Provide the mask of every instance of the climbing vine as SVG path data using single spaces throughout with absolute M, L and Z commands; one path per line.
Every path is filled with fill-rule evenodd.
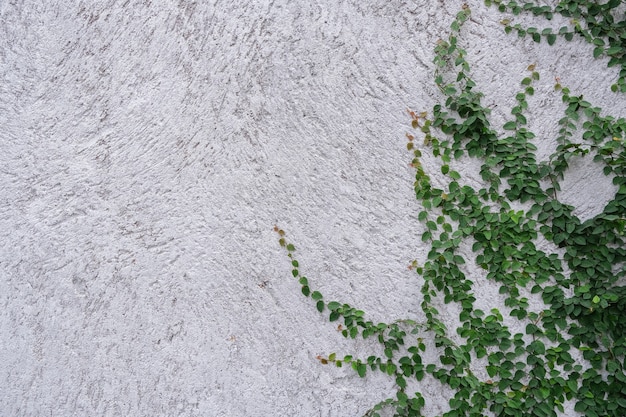
M 608 67 L 619 66 L 620 70 L 617 82 L 611 87 L 613 92 L 626 92 L 626 18 L 626 11 L 623 6 L 623 0 L 611 0 L 601 3 L 597 0 L 562 0 L 553 8 L 547 5 L 541 5 L 536 2 L 523 1 L 484 0 L 487 6 L 497 6 L 501 12 L 508 12 L 515 16 L 525 13 L 531 13 L 536 16 L 541 16 L 550 21 L 556 13 L 570 19 L 570 26 L 561 26 L 557 32 L 551 28 L 538 29 L 537 27 L 525 27 L 518 23 L 513 23 L 509 18 L 501 21 L 507 33 L 515 32 L 521 37 L 530 36 L 536 42 L 541 42 L 542 37 L 551 45 L 555 43 L 559 36 L 570 42 L 575 36 L 581 36 L 594 47 L 593 52 L 594 59 L 603 56 L 609 57 Z
M 555 88 L 566 106 L 553 154 L 543 162 L 537 159 L 534 133 L 527 129 L 528 97 L 534 94 L 533 84 L 541 78 L 534 65 L 528 66 L 528 75 L 522 79 L 510 117 L 499 130 L 491 126 L 489 109 L 483 106 L 458 36 L 471 11 L 465 6 L 454 19 L 448 38 L 439 42 L 435 49 L 435 81 L 445 97 L 445 103 L 436 105 L 430 113 L 409 112 L 413 128 L 424 138 L 421 144 L 413 134 L 407 134 L 407 148 L 412 152 L 416 197 L 423 208 L 417 216 L 425 226 L 420 240 L 431 248 L 423 265 L 413 262 L 412 267 L 421 277 L 421 307 L 426 319 L 422 322 L 408 319 L 390 323 L 372 323 L 363 311 L 337 301 L 328 301 L 304 276 L 295 255 L 295 246 L 286 240 L 285 232 L 276 226 L 280 244 L 286 250 L 303 295 L 312 299 L 318 311 L 328 315 L 330 322 L 342 321 L 342 335 L 347 338 L 372 338 L 382 345 L 382 355 L 362 358 L 332 354 L 318 358 L 321 363 L 352 367 L 362 378 L 370 371 L 380 371 L 393 378 L 398 388 L 395 396 L 375 405 L 366 415 L 379 417 L 379 411 L 390 406 L 397 416 L 421 416 L 426 401 L 422 393 L 408 390 L 429 375 L 453 391 L 446 416 L 556 416 L 565 412 L 566 403 L 572 401 L 575 411 L 587 416 L 626 416 L 626 247 L 624 240 L 626 221 L 626 120 L 603 115 L 601 110 L 558 83 Z M 560 185 L 571 161 L 577 158 L 593 158 L 612 179 L 616 192 L 600 214 L 583 221 L 574 214 L 574 208 L 560 200 Z M 475 284 L 483 279 L 496 283 L 505 302 L 501 309 L 478 309 Z M 456 159 L 473 158 L 481 161 L 482 188 L 470 186 L 454 167 Z M 448 329 L 435 306 L 439 303 L 459 305 L 458 328 Z M 588 19 L 614 7 L 616 2 L 611 1 L 597 9 L 567 7 L 568 13 Z M 441 161 L 440 173 L 427 172 L 421 163 L 422 153 L 428 151 Z M 491 1 L 514 13 L 527 9 L 549 18 L 548 9 Z M 426 363 L 427 341 L 433 341 L 439 360 L 435 363 Z M 574 31 L 595 38 L 603 35 L 590 26 Z M 552 242 L 553 252 L 537 246 L 540 240 Z M 439 189 L 431 179 L 436 174 L 446 185 Z M 507 27 L 533 35 L 537 32 L 511 25 Z

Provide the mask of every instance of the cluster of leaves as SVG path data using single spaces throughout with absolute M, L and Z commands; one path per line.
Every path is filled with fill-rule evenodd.
M 293 276 L 299 281 L 304 295 L 313 299 L 319 312 L 329 314 L 329 321 L 343 320 L 342 331 L 344 338 L 375 338 L 382 346 L 383 355 L 364 358 L 330 356 L 317 358 L 324 364 L 349 365 L 362 377 L 370 370 L 378 370 L 396 379 L 397 394 L 373 407 L 366 415 L 375 416 L 385 407 L 393 407 L 396 416 L 421 416 L 426 401 L 420 392 L 407 392 L 410 379 L 419 382 L 428 374 L 454 392 L 445 416 L 481 416 L 488 412 L 510 416 L 555 416 L 565 411 L 564 404 L 572 400 L 576 411 L 588 416 L 626 415 L 626 255 L 624 231 L 626 223 L 626 120 L 601 115 L 601 110 L 557 83 L 556 88 L 566 106 L 555 150 L 547 161 L 537 161 L 533 133 L 527 129 L 528 97 L 534 94 L 533 84 L 541 77 L 532 64 L 522 83 L 509 119 L 502 127 L 503 135 L 491 126 L 489 109 L 483 106 L 457 35 L 471 12 L 465 6 L 452 22 L 450 36 L 435 46 L 436 83 L 446 98 L 445 104 L 435 106 L 431 114 L 410 112 L 413 127 L 424 135 L 423 146 L 409 133 L 407 147 L 413 154 L 412 166 L 416 169 L 415 193 L 423 208 L 417 217 L 426 225 L 421 240 L 431 248 L 423 265 L 412 264 L 421 278 L 422 309 L 427 319 L 422 323 L 406 320 L 389 324 L 368 322 L 363 311 L 336 301 L 327 302 L 321 293 L 311 288 L 294 255 L 296 248 L 285 240 L 284 231 L 275 227 L 293 265 Z M 572 207 L 559 200 L 560 184 L 571 160 L 591 156 L 612 178 L 617 190 L 602 212 L 584 222 L 575 215 Z M 504 301 L 501 309 L 481 310 L 476 305 L 475 283 L 485 279 L 496 284 Z M 461 157 L 482 160 L 480 171 L 484 186 L 479 189 L 466 184 L 453 166 Z M 426 149 L 441 161 L 440 175 L 446 187 L 437 188 L 419 160 Z M 436 308 L 437 303 L 455 303 L 460 307 L 459 324 L 452 335 Z M 434 341 L 439 363 L 424 363 L 427 349 L 424 340 Z M 554 254 L 541 250 L 536 244 L 540 239 L 554 244 Z M 470 268 L 467 252 L 459 248 L 470 242 L 474 267 Z M 513 334 L 510 323 L 524 330 Z
M 527 12 L 551 20 L 556 13 L 571 19 L 571 26 L 563 26 L 556 32 L 551 28 L 539 29 L 535 27 L 525 27 L 519 24 L 512 24 L 511 20 L 507 19 L 502 20 L 506 33 L 517 32 L 520 37 L 529 36 L 536 42 L 540 42 L 543 37 L 550 45 L 554 44 L 558 35 L 570 42 L 577 35 L 581 36 L 588 42 L 594 46 L 593 57 L 609 56 L 608 67 L 619 65 L 621 69 L 616 83 L 612 87 L 613 92 L 626 92 L 626 18 L 626 10 L 618 10 L 623 0 L 611 0 L 601 3 L 597 0 L 561 0 L 554 8 L 546 5 L 541 5 L 534 1 L 523 1 L 485 0 L 486 6 L 496 5 L 501 12 L 509 12 L 516 16 L 522 13 Z M 618 13 L 622 14 L 621 19 Z

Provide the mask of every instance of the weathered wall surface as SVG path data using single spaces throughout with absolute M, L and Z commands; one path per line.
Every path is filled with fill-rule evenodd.
M 410 127 L 406 109 L 427 110 L 441 97 L 433 84 L 432 49 L 462 4 L 455 1 L 400 0 L 346 1 L 133 1 L 99 0 L 75 2 L 0 1 L 0 414 L 9 416 L 159 415 L 202 416 L 357 416 L 394 391 L 391 381 L 375 373 L 362 380 L 351 371 L 320 366 L 317 354 L 367 352 L 376 348 L 362 341 L 347 341 L 302 297 L 272 228 L 278 223 L 298 246 L 303 271 L 327 296 L 363 308 L 374 321 L 419 316 L 418 276 L 406 269 L 411 260 L 424 256 L 404 134 Z M 499 14 L 476 0 L 468 1 L 473 13 L 462 38 L 475 74 L 497 121 L 503 121 L 528 64 L 535 63 L 543 78 L 530 105 L 535 108 L 532 126 L 546 150 L 557 129 L 559 98 L 551 95 L 553 77 L 615 115 L 626 115 L 624 100 L 608 91 L 618 72 L 593 59 L 588 46 L 581 42 L 540 45 L 502 33 Z M 584 216 L 600 207 L 610 183 L 584 163 L 571 173 L 565 194 Z M 423 387 L 430 414 L 444 411 L 447 403 L 440 386 Z M 471 162 L 459 171 L 471 177 Z

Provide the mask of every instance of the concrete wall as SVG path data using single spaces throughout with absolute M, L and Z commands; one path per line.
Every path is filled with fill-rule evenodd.
M 443 37 L 462 2 L 417 0 L 329 1 L 325 0 L 205 1 L 4 1 L 0 3 L 0 414 L 10 416 L 166 415 L 171 416 L 358 416 L 395 391 L 391 380 L 375 373 L 362 380 L 350 370 L 320 366 L 315 355 L 377 352 L 377 346 L 363 341 L 347 341 L 302 295 L 272 228 L 278 223 L 297 246 L 302 270 L 328 298 L 348 302 L 366 311 L 373 321 L 419 316 L 419 277 L 406 268 L 411 260 L 424 257 L 411 171 L 404 135 L 411 128 L 406 109 L 429 110 L 441 97 L 433 82 L 433 46 Z M 496 123 L 504 121 L 527 66 L 535 62 L 543 77 L 531 102 L 532 125 L 545 152 L 551 147 L 561 106 L 552 89 L 555 75 L 574 92 L 617 115 L 626 115 L 624 99 L 608 91 L 618 72 L 591 58 L 591 47 L 579 41 L 549 46 L 503 34 L 499 12 L 471 0 L 472 20 L 464 27 L 462 41 Z M 563 199 L 580 206 L 581 217 L 599 209 L 611 186 L 593 166 L 582 163 L 569 173 Z M 440 386 L 429 383 L 422 387 L 430 416 L 446 410 L 447 400 Z M 459 169 L 470 180 L 474 163 Z

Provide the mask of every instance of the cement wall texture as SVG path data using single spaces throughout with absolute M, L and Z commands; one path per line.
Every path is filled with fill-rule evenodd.
M 351 369 L 320 366 L 316 355 L 376 352 L 374 342 L 345 340 L 302 294 L 272 227 L 279 224 L 297 246 L 302 270 L 328 298 L 347 302 L 363 310 L 375 322 L 420 316 L 419 277 L 406 266 L 426 254 L 412 185 L 414 176 L 403 136 L 411 129 L 406 109 L 429 110 L 442 98 L 434 83 L 433 49 L 462 5 L 460 1 L 394 0 L 134 1 L 100 0 L 65 2 L 58 1 L 0 1 L 0 287 L 0 414 L 6 416 L 358 416 L 395 391 L 393 381 L 373 372 L 361 380 Z M 539 149 L 549 153 L 563 107 L 553 91 L 554 77 L 587 100 L 617 116 L 626 116 L 624 97 L 609 92 L 619 70 L 592 58 L 591 47 L 580 40 L 548 46 L 503 33 L 500 13 L 476 0 L 466 2 L 473 12 L 460 37 L 485 104 L 493 109 L 494 126 L 506 119 L 529 63 L 543 75 L 530 102 L 530 129 L 537 133 Z M 593 164 L 582 161 L 568 172 L 562 196 L 584 219 L 601 209 L 613 186 Z M 431 381 L 419 387 L 427 398 L 426 415 L 438 415 L 447 409 L 446 391 Z M 478 300 L 490 308 L 502 298 L 485 282 Z M 475 164 L 468 160 L 456 167 L 466 178 L 479 180 Z M 454 320 L 455 311 L 442 310 L 442 317 Z

